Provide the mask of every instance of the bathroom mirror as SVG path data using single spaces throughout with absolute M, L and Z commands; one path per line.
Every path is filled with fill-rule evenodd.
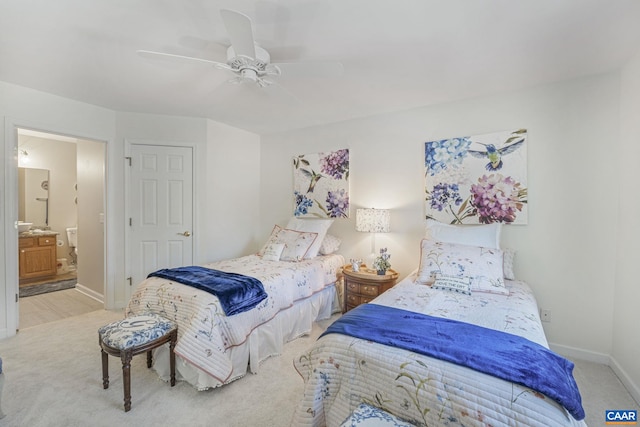
M 43 169 L 18 167 L 18 179 L 19 207 L 18 211 L 19 221 L 28 222 L 33 223 L 33 227 L 40 226 L 48 226 L 49 204 L 49 170 Z

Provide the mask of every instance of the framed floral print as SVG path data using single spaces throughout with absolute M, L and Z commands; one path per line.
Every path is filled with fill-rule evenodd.
M 312 154 L 299 155 L 293 159 L 294 177 L 294 215 L 298 217 L 343 218 L 349 218 L 349 149 L 340 149 L 335 151 Z
M 425 142 L 425 193 L 426 217 L 446 223 L 457 224 L 482 224 L 497 223 L 526 224 L 528 215 L 527 162 L 527 129 L 517 130 Z

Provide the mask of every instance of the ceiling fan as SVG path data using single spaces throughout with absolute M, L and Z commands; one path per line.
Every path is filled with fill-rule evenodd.
M 190 63 L 196 63 L 213 66 L 214 68 L 228 71 L 236 75 L 228 82 L 235 83 L 252 83 L 261 88 L 266 87 L 275 83 L 272 77 L 335 77 L 341 75 L 344 69 L 340 62 L 272 62 L 269 53 L 255 42 L 251 18 L 237 11 L 223 9 L 220 13 L 232 44 L 227 49 L 227 55 L 226 62 L 145 50 L 137 50 L 138 55 L 150 58 L 163 58 Z

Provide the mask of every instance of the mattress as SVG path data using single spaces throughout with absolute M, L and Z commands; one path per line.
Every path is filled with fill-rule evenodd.
M 268 297 L 251 310 L 231 316 L 226 316 L 217 297 L 205 291 L 158 277 L 150 277 L 141 282 L 133 293 L 125 311 L 126 317 L 150 311 L 178 322 L 178 341 L 174 351 L 180 360 L 177 364 L 178 377 L 186 380 L 200 390 L 221 386 L 243 376 L 249 362 L 256 370 L 260 361 L 269 356 L 257 339 L 251 347 L 249 337 L 258 330 L 286 341 L 306 333 L 296 323 L 302 319 L 313 319 L 335 308 L 336 294 L 334 285 L 338 272 L 344 263 L 344 257 L 333 254 L 299 262 L 263 261 L 261 257 L 253 255 L 205 264 L 204 267 L 247 275 L 259 279 L 263 285 Z M 163 350 L 156 353 L 156 365 L 160 369 Z M 277 349 L 276 344 L 265 347 Z M 276 333 L 270 330 L 277 326 Z
M 292 426 L 338 426 L 362 403 L 377 407 L 418 426 L 585 426 L 584 422 L 575 420 L 561 405 L 539 392 L 465 367 L 408 351 L 338 334 L 330 334 L 321 338 L 307 351 L 295 358 L 294 365 L 305 382 L 304 393 L 294 415 Z M 507 281 L 509 296 L 477 292 L 468 295 L 434 289 L 414 282 L 415 275 L 411 275 L 377 298 L 372 303 L 474 324 L 521 336 L 548 348 L 534 296 L 526 282 Z

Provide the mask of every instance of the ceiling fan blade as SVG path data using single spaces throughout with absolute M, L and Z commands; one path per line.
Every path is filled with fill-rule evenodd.
M 220 12 L 231 41 L 231 44 L 236 55 L 252 58 L 256 58 L 255 49 L 255 45 L 251 20 L 248 16 L 232 10 L 223 9 Z
M 311 78 L 320 77 L 338 77 L 342 75 L 344 71 L 344 68 L 341 62 L 321 61 L 311 61 L 307 62 L 299 62 L 271 63 L 280 69 L 282 77 L 307 77 Z
M 215 61 L 198 58 L 172 54 L 160 52 L 149 51 L 145 50 L 138 50 L 137 53 L 141 56 L 147 58 L 156 59 L 160 58 L 187 63 L 196 63 L 213 66 L 217 68 L 230 69 L 230 68 L 227 64 Z

